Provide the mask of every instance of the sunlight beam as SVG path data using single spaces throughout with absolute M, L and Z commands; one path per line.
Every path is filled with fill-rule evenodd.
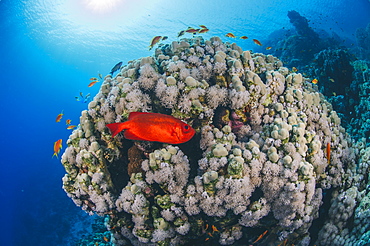
M 84 4 L 86 7 L 88 9 L 95 13 L 101 13 L 99 14 L 108 13 L 114 10 L 115 8 L 116 7 L 123 2 L 125 1 L 123 0 L 84 0 Z

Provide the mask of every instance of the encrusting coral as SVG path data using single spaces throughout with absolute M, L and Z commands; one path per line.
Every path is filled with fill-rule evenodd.
M 332 223 L 341 223 L 336 232 L 338 236 L 345 227 L 348 217 L 354 216 L 357 197 L 365 196 L 368 165 L 357 168 L 357 156 L 353 149 L 351 140 L 340 125 L 340 120 L 330 104 L 299 73 L 290 73 L 276 57 L 242 50 L 237 44 L 223 43 L 217 36 L 205 41 L 200 36 L 192 39 L 184 39 L 157 48 L 153 57 L 146 57 L 131 61 L 121 69 L 116 77 L 106 76 L 99 92 L 80 117 L 80 124 L 67 141 L 68 147 L 61 159 L 67 173 L 63 178 L 63 188 L 74 202 L 88 212 L 106 216 L 106 225 L 112 235 L 111 242 L 117 245 L 173 245 L 218 244 L 225 245 L 252 244 L 264 230 L 266 234 L 257 242 L 262 244 L 270 242 L 300 245 L 308 245 L 311 239 L 310 228 L 315 219 L 319 217 L 320 207 L 330 205 L 347 213 L 331 214 L 322 232 L 316 232 L 317 245 L 325 245 L 321 235 L 326 235 Z M 169 114 L 190 124 L 198 133 L 189 142 L 175 146 L 167 144 L 126 140 L 121 134 L 113 138 L 104 124 L 126 121 L 129 113 L 136 111 Z M 356 217 L 357 224 L 368 220 Z M 325 243 L 335 241 L 325 236 Z M 339 205 L 343 198 L 348 205 Z M 331 148 L 328 156 L 328 144 Z

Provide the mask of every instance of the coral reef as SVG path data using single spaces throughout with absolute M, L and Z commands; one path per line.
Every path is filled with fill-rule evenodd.
M 350 87 L 350 96 L 349 102 L 351 103 L 350 118 L 348 126 L 346 128 L 353 138 L 357 140 L 364 138 L 369 142 L 370 136 L 370 104 L 369 106 L 370 98 L 369 99 L 370 91 L 370 62 L 365 60 L 358 60 L 353 63 L 354 70 L 353 75 L 353 80 Z
M 283 38 L 281 38 L 272 44 L 270 45 L 274 46 L 275 50 L 274 54 L 281 58 L 288 66 L 299 66 L 304 64 L 306 65 L 314 58 L 314 54 L 320 51 L 323 47 L 323 42 L 317 33 L 309 26 L 309 22 L 306 17 L 301 16 L 297 11 L 291 10 L 293 11 L 288 11 L 288 17 L 295 29 L 295 32 L 289 32 L 284 30 Z
M 348 177 L 351 181 L 352 185 L 346 185 L 345 188 L 337 192 L 329 210 L 328 218 L 325 223 L 319 234 L 317 245 L 368 245 L 370 238 L 370 178 L 368 170 L 370 162 L 370 147 L 366 147 L 366 143 L 364 139 L 356 143 L 356 149 L 360 154 L 361 157 L 356 170 L 352 170 L 352 175 Z M 356 173 L 359 175 L 354 175 Z
M 356 37 L 357 43 L 360 49 L 358 53 L 361 59 L 365 59 L 370 60 L 370 23 L 365 27 L 367 28 L 358 28 L 356 31 Z
M 270 34 L 267 40 L 263 42 L 268 46 L 274 47 L 268 52 L 280 58 L 287 67 L 295 66 L 301 71 L 306 71 L 317 53 L 325 49 L 336 49 L 341 48 L 343 44 L 343 40 L 334 32 L 329 33 L 324 30 L 319 30 L 310 26 L 310 20 L 300 14 L 296 11 L 293 10 L 288 12 L 287 16 L 294 27 L 294 29 L 286 29 L 285 27 Z
M 317 245 L 334 242 L 348 226 L 347 218 L 355 218 L 356 225 L 369 222 L 366 211 L 367 203 L 363 200 L 357 208 L 358 199 L 369 194 L 367 186 L 369 166 L 363 162 L 356 163 L 358 154 L 353 150 L 352 141 L 340 125 L 340 120 L 332 107 L 319 92 L 315 91 L 310 82 L 299 73 L 292 73 L 275 57 L 243 50 L 235 44 L 224 43 L 217 36 L 205 41 L 200 37 L 173 42 L 156 49 L 154 56 L 131 61 L 123 67 L 116 77 L 106 76 L 99 92 L 80 117 L 80 124 L 67 141 L 68 146 L 61 159 L 67 173 L 63 178 L 63 188 L 76 204 L 89 213 L 106 217 L 106 225 L 111 234 L 111 242 L 117 245 L 195 245 L 199 244 L 242 245 L 251 244 L 258 239 L 260 245 L 271 243 L 307 245 L 313 240 L 317 240 Z M 197 132 L 193 139 L 186 143 L 178 145 L 132 141 L 123 138 L 122 133 L 113 139 L 105 125 L 109 123 L 126 121 L 129 113 L 134 111 L 153 112 L 169 114 L 190 124 Z M 318 219 L 326 221 L 323 230 L 312 235 L 311 225 Z M 321 216 L 320 209 L 324 206 L 339 212 Z M 342 240 L 350 241 L 352 234 Z M 332 146 L 329 153 L 327 145 Z
M 319 87 L 324 95 L 330 96 L 334 93 L 338 95 L 346 95 L 346 91 L 348 94 L 352 79 L 352 74 L 354 70 L 351 61 L 351 57 L 347 50 L 341 49 L 326 49 L 319 52 L 315 57 L 315 61 L 316 65 L 314 66 L 316 69 L 314 72 L 315 77 L 320 80 Z
M 314 77 L 318 79 L 319 83 L 318 82 L 319 91 L 323 93 L 333 105 L 334 111 L 335 109 L 342 121 L 342 125 L 347 129 L 349 125 L 351 117 L 354 113 L 356 104 L 358 104 L 358 100 L 359 86 L 351 82 L 353 81 L 352 74 L 354 70 L 351 59 L 351 55 L 347 49 L 325 49 L 316 54 L 310 73 Z

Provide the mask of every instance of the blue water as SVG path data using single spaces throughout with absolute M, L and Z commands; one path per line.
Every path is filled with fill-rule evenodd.
M 169 42 L 176 39 L 177 32 L 190 26 L 205 25 L 211 30 L 203 38 L 232 32 L 239 36 L 246 35 L 263 41 L 270 33 L 283 27 L 287 29 L 293 28 L 287 16 L 288 11 L 295 10 L 310 20 L 313 28 L 334 31 L 349 43 L 356 44 L 354 33 L 358 27 L 364 28 L 370 21 L 370 2 L 366 0 L 304 0 L 298 1 L 286 0 L 278 1 L 264 0 L 214 1 L 177 0 L 106 0 L 105 3 L 112 6 L 97 5 L 101 0 L 0 0 L 0 107 L 1 111 L 0 130 L 0 168 L 0 245 L 67 245 L 77 239 L 89 229 L 92 219 L 73 204 L 62 189 L 61 178 L 65 173 L 59 159 L 51 158 L 53 153 L 53 143 L 61 137 L 65 143 L 71 131 L 66 130 L 65 119 L 71 119 L 73 124 L 78 124 L 80 113 L 88 105 L 74 100 L 79 93 L 95 95 L 100 87 L 96 86 L 88 88 L 89 78 L 100 73 L 107 74 L 113 65 L 120 61 L 125 64 L 130 60 L 153 54 L 147 48 L 152 37 L 156 35 L 169 35 Z M 244 49 L 255 49 L 255 45 L 249 40 L 245 42 L 238 40 L 239 45 Z M 64 117 L 61 122 L 55 123 L 55 117 L 64 109 Z

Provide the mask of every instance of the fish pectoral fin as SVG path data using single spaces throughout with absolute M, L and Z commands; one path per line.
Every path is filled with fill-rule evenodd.
M 177 131 L 176 132 L 176 128 L 174 128 L 171 133 L 171 136 L 177 140 L 178 141 L 180 141 L 180 137 Z

